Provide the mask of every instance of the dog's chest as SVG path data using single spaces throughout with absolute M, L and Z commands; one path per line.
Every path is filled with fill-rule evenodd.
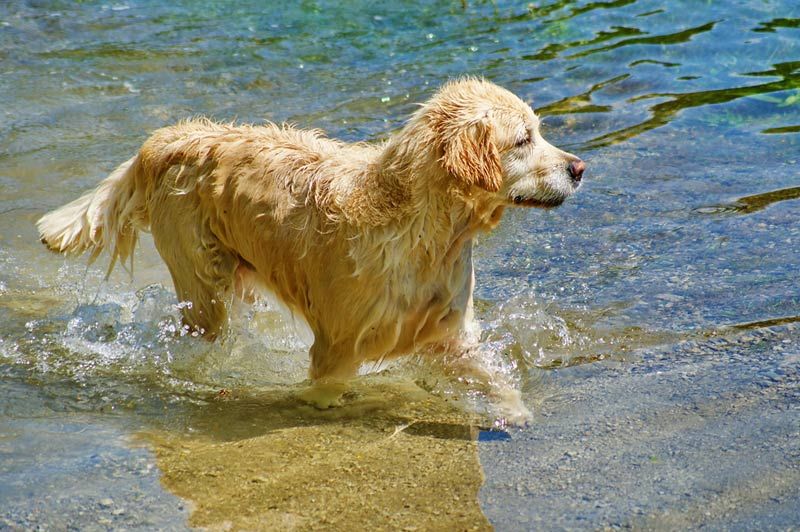
M 399 316 L 388 313 L 382 327 L 376 328 L 376 336 L 394 336 L 394 341 L 388 350 L 388 356 L 402 355 L 456 334 L 471 316 L 471 308 L 473 281 L 472 246 L 470 242 L 450 264 L 443 265 L 432 278 L 427 279 L 423 284 L 404 288 L 394 294 L 394 309 L 404 309 Z

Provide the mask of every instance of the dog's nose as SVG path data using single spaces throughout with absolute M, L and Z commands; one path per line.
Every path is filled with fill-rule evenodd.
M 568 167 L 568 172 L 573 181 L 577 183 L 581 181 L 583 173 L 586 167 L 585 163 L 581 160 L 577 160 L 570 163 Z

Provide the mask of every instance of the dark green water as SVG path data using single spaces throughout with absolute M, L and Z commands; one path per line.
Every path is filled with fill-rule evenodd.
M 140 251 L 133 282 L 121 271 L 102 283 L 103 265 L 91 268 L 47 254 L 38 242 L 33 222 L 43 213 L 77 196 L 130 156 L 151 130 L 189 116 L 205 115 L 224 120 L 294 122 L 348 140 L 383 139 L 446 79 L 467 74 L 484 76 L 534 103 L 549 140 L 587 160 L 586 181 L 579 194 L 555 212 L 516 210 L 477 248 L 478 306 L 486 345 L 517 374 L 537 418 L 530 428 L 480 445 L 486 483 L 480 497 L 485 513 L 499 529 L 625 526 L 667 528 L 708 525 L 720 528 L 787 528 L 800 526 L 800 272 L 800 5 L 790 0 L 648 2 L 644 0 L 432 3 L 306 2 L 279 7 L 258 2 L 10 1 L 0 4 L 0 400 L 0 528 L 71 523 L 99 526 L 183 527 L 186 518 L 181 501 L 159 492 L 157 472 L 140 464 L 148 453 L 125 443 L 125 435 L 164 417 L 183 431 L 180 410 L 218 387 L 291 383 L 305 376 L 304 345 L 270 312 L 243 321 L 238 339 L 223 347 L 209 347 L 171 336 L 177 313 L 167 273 L 147 240 Z M 141 502 L 116 515 L 90 502 L 109 492 Z M 81 493 L 69 496 L 71 478 L 85 478 Z M 155 508 L 150 526 L 142 519 L 146 508 Z M 55 437 L 65 451 L 49 450 Z

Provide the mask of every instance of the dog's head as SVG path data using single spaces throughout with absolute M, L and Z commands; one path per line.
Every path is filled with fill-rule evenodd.
M 558 206 L 579 187 L 585 166 L 580 159 L 549 144 L 540 134 L 538 118 L 529 106 L 509 91 L 484 80 L 466 79 L 447 83 L 421 110 L 430 125 L 442 168 L 462 187 L 474 188 L 494 194 L 501 203 L 546 208 Z

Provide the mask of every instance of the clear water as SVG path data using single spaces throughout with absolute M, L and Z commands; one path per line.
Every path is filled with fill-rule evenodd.
M 257 2 L 19 1 L 0 4 L 0 357 L 0 500 L 10 527 L 55 522 L 68 511 L 45 503 L 40 491 L 27 503 L 17 496 L 32 462 L 56 433 L 68 448 L 109 457 L 124 452 L 107 441 L 156 424 L 180 432 L 192 424 L 180 413 L 221 388 L 281 388 L 304 378 L 305 344 L 271 311 L 243 314 L 236 339 L 216 347 L 172 335 L 178 315 L 167 272 L 147 240 L 139 251 L 133 281 L 121 270 L 104 283 L 102 264 L 91 268 L 50 255 L 39 245 L 33 222 L 43 213 L 79 195 L 130 156 L 151 130 L 189 116 L 205 115 L 224 120 L 294 122 L 348 140 L 383 139 L 447 78 L 468 74 L 485 76 L 535 104 L 549 139 L 589 162 L 584 188 L 562 208 L 548 212 L 515 210 L 477 247 L 478 307 L 486 345 L 519 378 L 528 403 L 539 413 L 531 428 L 480 445 L 486 483 L 480 499 L 486 514 L 497 527 L 642 525 L 797 526 L 800 339 L 795 325 L 800 319 L 800 6 L 789 0 L 652 2 L 648 0 L 430 3 L 306 2 L 281 6 Z M 600 489 L 615 457 L 601 453 L 579 467 L 580 479 L 560 469 L 546 494 L 516 479 L 542 476 L 544 443 L 563 457 L 564 439 L 579 441 L 575 427 L 591 427 L 630 410 L 647 426 L 673 436 L 673 460 L 655 475 L 672 487 L 665 490 L 645 481 L 624 494 L 617 488 Z M 744 478 L 775 469 L 784 471 L 782 488 L 724 513 L 715 495 Z M 723 452 L 704 440 L 716 431 L 744 445 L 768 434 L 773 448 L 749 469 L 734 467 L 748 451 Z M 130 451 L 115 481 L 91 475 L 98 492 L 150 478 L 149 498 L 157 491 L 157 470 L 136 477 L 140 450 Z M 588 438 L 584 448 L 628 446 L 629 454 L 646 456 L 651 439 L 610 429 L 604 440 Z M 709 421 L 690 437 L 678 421 L 654 421 L 652 413 L 684 408 L 690 400 Z M 34 472 L 57 487 L 74 463 L 56 453 L 49 467 Z M 160 499 L 163 523 L 184 523 L 180 500 Z M 706 467 L 715 455 L 723 464 L 692 484 L 680 475 L 687 469 Z M 586 503 L 551 496 L 578 482 Z M 678 487 L 701 502 L 695 514 L 682 504 Z M 738 417 L 729 406 L 745 397 L 754 411 Z M 768 419 L 771 428 L 753 433 L 753 419 Z M 677 522 L 665 517 L 671 509 L 695 520 Z M 137 523 L 136 510 L 127 508 L 127 526 Z

